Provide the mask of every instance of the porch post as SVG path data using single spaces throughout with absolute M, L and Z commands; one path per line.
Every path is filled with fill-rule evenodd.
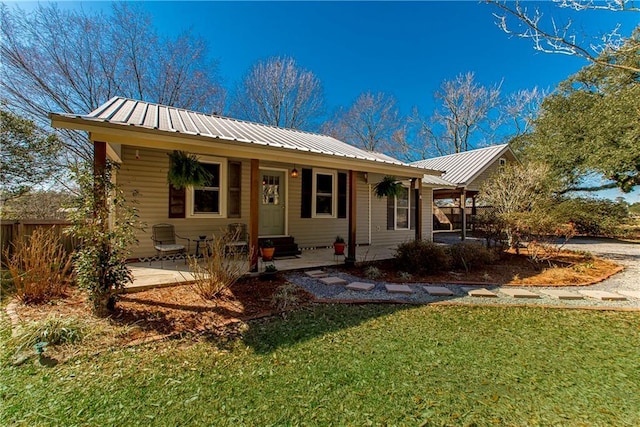
M 416 217 L 414 220 L 416 221 L 415 228 L 415 240 L 419 241 L 422 240 L 423 222 L 423 216 L 422 193 L 422 178 L 412 179 L 416 184 L 416 190 L 415 188 L 416 195 L 415 199 L 416 207 Z
M 461 193 L 460 200 L 460 204 L 462 219 L 462 225 L 461 240 L 465 241 L 466 237 L 466 192 L 464 188 L 463 188 Z
M 472 231 L 476 232 L 475 231 L 475 228 L 477 213 L 476 198 L 477 194 L 474 194 L 472 197 L 472 207 L 471 216 L 473 221 L 472 224 Z
M 357 213 L 357 208 L 356 179 L 357 175 L 356 171 L 350 170 L 349 173 L 348 199 L 349 197 L 348 224 L 348 251 L 347 255 L 350 260 L 355 261 L 356 257 L 356 235 Z
M 249 227 L 249 247 L 251 252 L 250 255 L 250 272 L 258 272 L 258 247 L 259 213 L 259 194 L 260 190 L 259 185 L 260 181 L 259 176 L 259 159 L 251 159 L 250 186 L 250 200 L 249 204 L 250 208 Z
M 105 212 L 106 202 L 106 194 L 105 181 L 104 183 L 106 169 L 107 149 L 106 142 L 100 141 L 94 141 L 93 145 L 93 162 L 94 184 L 94 195 L 95 199 L 94 212 L 94 217 L 98 217 L 100 214 Z

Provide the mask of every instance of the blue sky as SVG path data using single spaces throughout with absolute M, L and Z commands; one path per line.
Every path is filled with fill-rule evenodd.
M 495 25 L 494 8 L 478 1 L 368 2 L 201 2 L 145 2 L 141 5 L 152 15 L 154 23 L 161 33 L 174 36 L 187 29 L 207 39 L 210 55 L 219 61 L 220 73 L 227 88 L 231 88 L 256 61 L 276 55 L 293 56 L 301 66 L 314 72 L 323 84 L 328 113 L 340 106 L 349 106 L 361 92 L 381 91 L 395 95 L 402 114 L 408 114 L 417 106 L 425 117 L 433 111 L 433 95 L 444 79 L 453 79 L 457 74 L 474 71 L 477 81 L 487 86 L 502 82 L 503 93 L 532 88 L 552 89 L 558 83 L 587 64 L 585 60 L 571 56 L 540 53 L 533 49 L 530 41 L 508 36 Z M 573 12 L 557 8 L 549 2 L 536 2 L 546 13 L 562 22 L 568 16 L 574 18 L 574 28 L 592 34 L 607 33 L 618 23 L 622 24 L 621 33 L 627 36 L 638 22 L 638 14 Z M 108 11 L 109 4 L 97 2 L 62 2 L 61 7 L 82 7 L 86 10 L 99 9 Z

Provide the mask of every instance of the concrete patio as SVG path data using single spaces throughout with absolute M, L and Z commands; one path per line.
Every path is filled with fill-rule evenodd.
M 195 280 L 193 276 L 189 271 L 189 267 L 182 258 L 178 260 L 172 260 L 132 263 L 128 265 L 133 273 L 133 283 L 126 285 L 127 292 L 133 292 L 156 287 L 171 286 Z M 344 256 L 335 256 L 333 248 L 320 248 L 322 249 L 303 250 L 301 256 L 280 259 L 276 259 L 274 263 L 278 271 L 291 271 L 340 265 L 344 264 Z M 356 252 L 357 262 L 380 260 L 393 258 L 396 247 L 380 246 L 359 246 Z M 264 268 L 261 261 L 259 265 L 260 271 Z

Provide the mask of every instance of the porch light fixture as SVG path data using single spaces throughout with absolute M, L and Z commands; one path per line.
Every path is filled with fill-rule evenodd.
M 294 163 L 294 168 L 292 169 L 290 174 L 291 178 L 298 178 L 298 171 L 295 166 L 295 164 Z

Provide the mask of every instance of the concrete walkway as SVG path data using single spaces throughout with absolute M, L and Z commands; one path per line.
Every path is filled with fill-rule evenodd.
M 143 290 L 155 287 L 171 286 L 192 281 L 193 277 L 189 271 L 188 266 L 182 258 L 178 260 L 172 260 L 132 263 L 128 265 L 132 271 L 134 279 L 132 283 L 126 286 L 127 291 L 132 292 Z M 333 248 L 319 248 L 321 249 L 303 250 L 301 256 L 278 259 L 274 260 L 274 264 L 280 272 L 331 267 L 344 264 L 345 256 L 335 256 Z M 395 247 L 371 245 L 358 247 L 356 253 L 358 262 L 381 260 L 392 258 L 395 253 Z M 264 266 L 260 263 L 259 267 L 262 271 Z

